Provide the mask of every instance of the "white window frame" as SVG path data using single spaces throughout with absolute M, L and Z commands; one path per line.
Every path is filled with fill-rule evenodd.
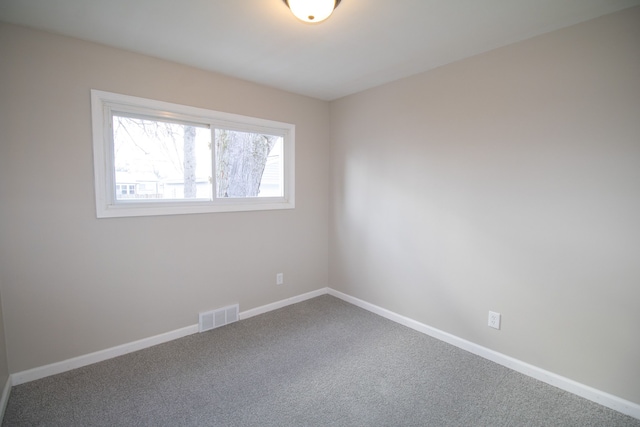
M 96 213 L 98 218 L 165 215 L 264 210 L 289 209 L 295 208 L 295 125 L 268 120 L 131 96 L 91 89 L 94 167 L 94 178 L 96 202 Z M 261 133 L 283 137 L 284 197 L 216 198 L 215 163 L 213 163 L 213 200 L 168 200 L 164 199 L 142 200 L 115 200 L 115 174 L 113 148 L 113 113 L 128 113 L 208 125 L 212 131 L 217 127 L 237 131 Z

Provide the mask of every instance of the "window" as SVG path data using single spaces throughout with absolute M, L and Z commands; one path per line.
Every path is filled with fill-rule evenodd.
M 294 208 L 294 125 L 100 91 L 91 90 L 92 110 L 96 210 L 98 218 L 113 217 L 282 209 Z

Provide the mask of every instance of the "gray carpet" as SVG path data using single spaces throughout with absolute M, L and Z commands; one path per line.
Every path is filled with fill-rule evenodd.
M 446 426 L 640 426 L 640 421 L 542 383 L 370 313 L 330 296 L 326 295 L 204 333 L 194 335 L 79 369 L 13 387 L 2 426 Z

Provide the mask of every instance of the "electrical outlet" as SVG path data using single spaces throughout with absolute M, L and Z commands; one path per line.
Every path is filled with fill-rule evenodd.
M 501 314 L 496 312 L 490 311 L 489 310 L 488 321 L 488 326 L 495 329 L 500 329 L 501 318 Z
M 276 284 L 278 285 L 282 285 L 283 283 L 283 273 L 277 273 L 276 278 Z

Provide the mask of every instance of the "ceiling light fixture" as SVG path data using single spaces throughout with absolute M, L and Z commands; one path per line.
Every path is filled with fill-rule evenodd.
M 323 21 L 328 18 L 336 7 L 340 4 L 341 0 L 283 0 L 287 5 L 295 16 L 302 21 L 310 23 L 317 23 Z

